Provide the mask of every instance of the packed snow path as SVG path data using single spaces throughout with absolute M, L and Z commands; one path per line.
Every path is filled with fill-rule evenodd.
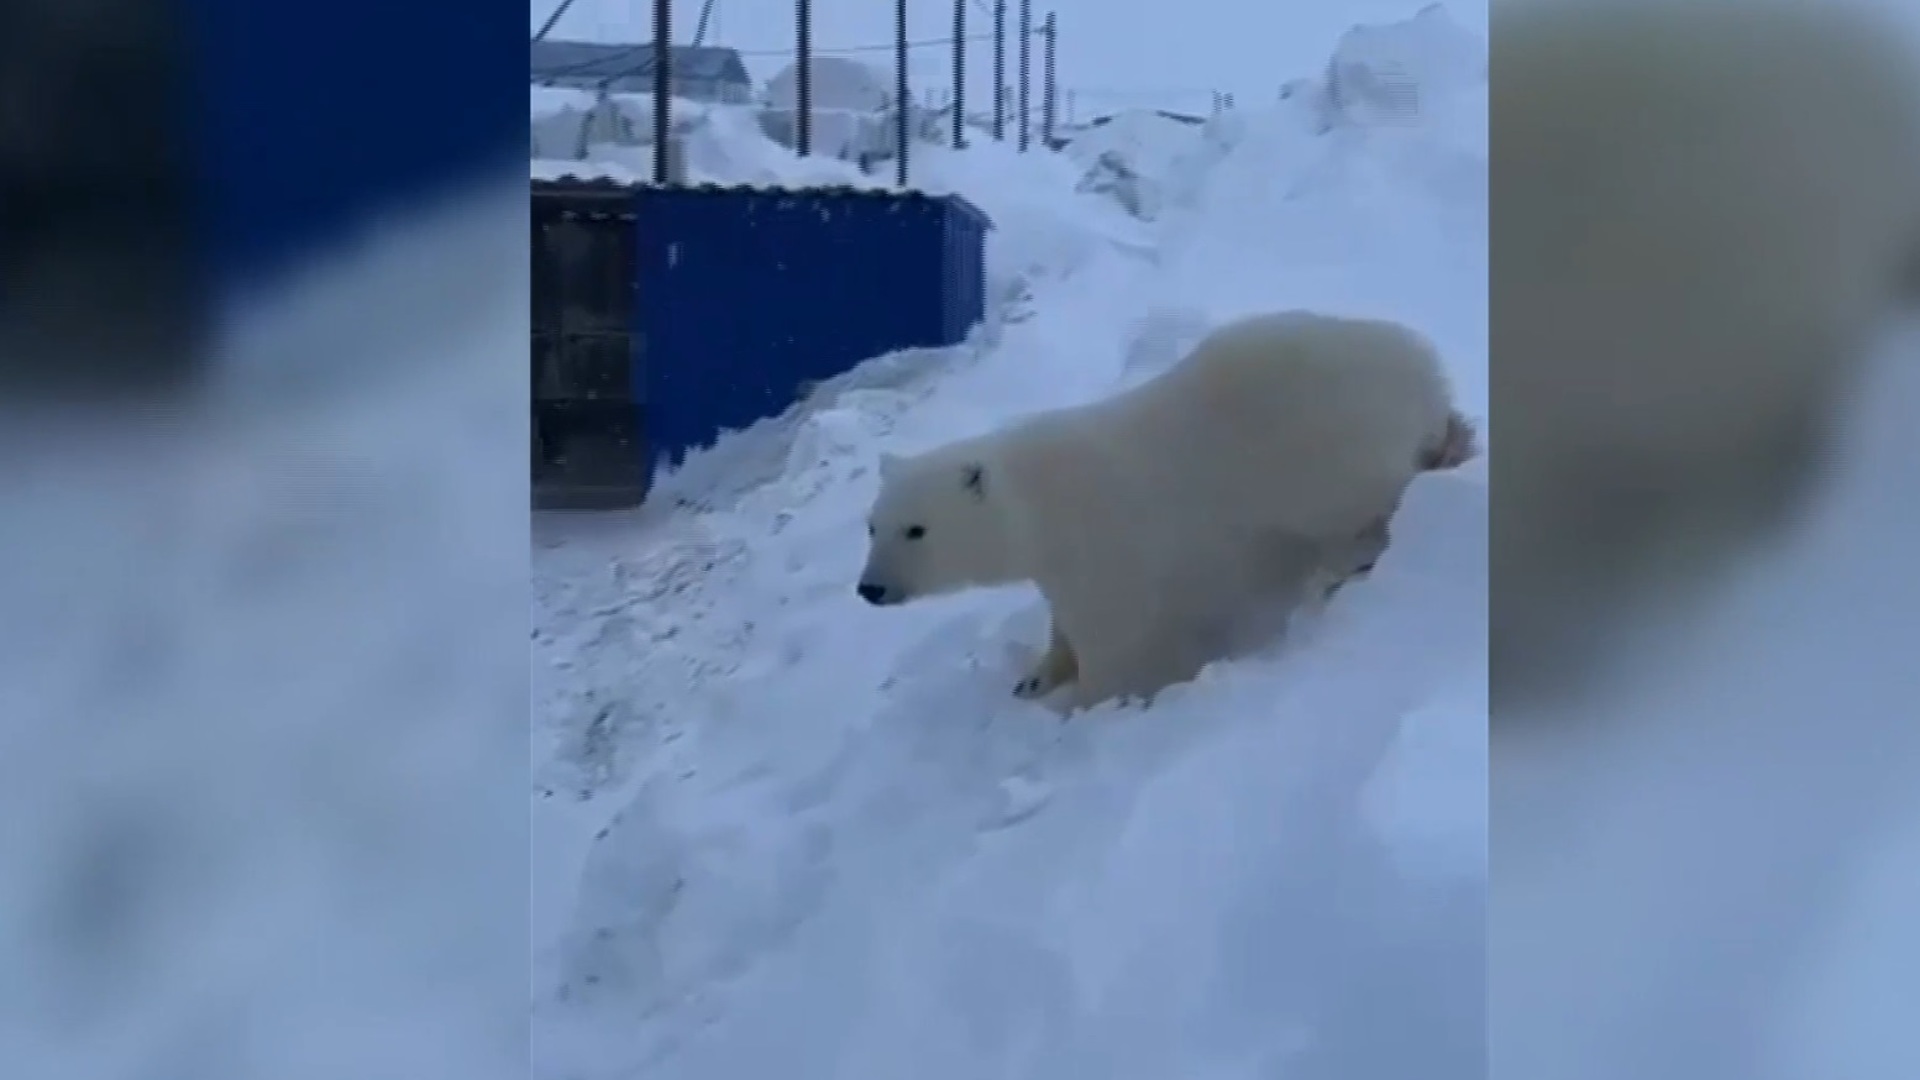
M 1168 363 L 1205 326 L 1252 309 L 1303 305 L 1399 318 L 1432 335 L 1449 357 L 1465 411 L 1485 415 L 1485 83 L 1425 87 L 1420 122 L 1322 128 L 1304 102 L 1201 132 L 1159 221 L 1144 226 L 1101 197 L 1073 193 L 1068 162 L 1000 161 L 990 149 L 934 162 L 1001 221 L 996 275 L 1023 281 L 1019 311 L 952 355 L 891 357 L 867 366 L 788 420 L 736 436 L 668 483 L 659 509 L 536 522 L 535 1073 L 544 1080 L 701 1080 L 774 1074 L 790 1080 L 1199 1080 L 1214 1077 L 1482 1077 L 1485 832 L 1486 487 L 1480 467 L 1416 483 L 1379 571 L 1271 656 L 1217 667 L 1148 710 L 1107 708 L 1066 721 L 1008 692 L 1044 636 L 1044 610 L 1030 590 L 1001 590 L 878 612 L 854 597 L 877 453 L 932 445 L 1034 409 L 1099 397 Z

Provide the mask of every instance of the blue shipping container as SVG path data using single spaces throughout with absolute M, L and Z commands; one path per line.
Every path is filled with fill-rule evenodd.
M 636 188 L 636 376 L 653 456 L 673 464 L 727 432 L 779 414 L 792 404 L 800 387 L 843 374 L 865 360 L 902 348 L 956 346 L 985 315 L 984 246 L 990 222 L 980 210 L 957 196 L 850 189 L 707 188 Z

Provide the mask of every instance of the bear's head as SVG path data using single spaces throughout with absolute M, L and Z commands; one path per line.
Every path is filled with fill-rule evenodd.
M 884 454 L 880 462 L 880 490 L 869 516 L 870 553 L 856 590 L 869 603 L 886 606 L 969 588 L 1010 583 L 1004 518 L 989 465 L 966 449 L 958 447 L 905 458 Z

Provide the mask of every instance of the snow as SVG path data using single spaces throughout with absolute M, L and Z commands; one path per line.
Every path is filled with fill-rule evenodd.
M 555 1080 L 703 1080 L 756 1075 L 844 1080 L 1041 1078 L 1476 1077 L 1484 1075 L 1486 481 L 1484 465 L 1421 479 L 1410 493 L 1389 559 L 1291 642 L 1167 692 L 1152 709 L 1108 707 L 1064 721 L 1008 692 L 1043 639 L 1044 611 L 1030 590 L 1001 590 L 878 612 L 853 597 L 876 458 L 970 434 L 1026 411 L 1100 397 L 1166 364 L 1207 327 L 1244 312 L 1291 305 L 1390 316 L 1417 326 L 1442 346 L 1467 413 L 1485 416 L 1486 87 L 1478 78 L 1422 83 L 1417 117 L 1323 128 L 1297 103 L 1129 136 L 1137 170 L 1167 195 L 1151 221 L 1080 185 L 1087 165 L 1070 154 L 915 148 L 915 184 L 964 194 L 992 215 L 988 325 L 936 366 L 878 357 L 777 420 L 729 437 L 664 480 L 652 506 L 630 513 L 535 520 L 534 1075 Z M 754 180 L 778 169 L 781 151 L 745 128 L 715 136 L 715 155 Z
M 1325 77 L 1326 105 L 1350 120 L 1413 120 L 1422 107 L 1421 87 L 1455 85 L 1485 80 L 1488 54 L 1482 41 L 1455 21 L 1441 4 L 1432 4 L 1401 23 L 1357 25 L 1341 36 Z
M 1911 920 L 1920 868 L 1920 745 L 1911 722 L 1913 613 L 1920 610 L 1920 587 L 1890 536 L 1910 534 L 1920 512 L 1911 480 L 1911 420 L 1920 382 L 1911 358 L 1920 338 L 1907 332 L 1878 357 L 1841 449 L 1838 481 L 1783 545 L 1746 568 L 1736 586 L 1657 644 L 1657 663 L 1587 707 L 1610 715 L 1610 722 L 1567 726 L 1559 737 L 1500 739 L 1493 752 L 1492 814 L 1500 839 L 1500 885 L 1488 914 L 1499 994 L 1489 1000 L 1502 1059 L 1519 1074 L 1563 1080 L 1624 1076 L 1913 1076 L 1920 1052 L 1910 1021 L 1920 943 Z
M 3 542 L 17 559 L 0 584 L 12 621 L 0 652 L 0 950 L 13 974 L 0 981 L 0 1050 L 12 1075 L 82 1079 L 170 1075 L 225 1080 L 406 1076 L 498 1080 L 525 1075 L 522 930 L 526 818 L 514 778 L 524 775 L 524 533 L 514 528 L 524 450 L 510 437 L 525 425 L 525 187 L 493 175 L 428 207 L 405 203 L 299 269 L 297 279 L 230 312 L 203 396 L 169 402 L 6 402 Z
M 531 87 L 532 175 L 536 180 L 564 176 L 600 176 L 623 182 L 651 182 L 653 159 L 653 95 L 640 93 L 610 94 L 596 114 L 594 95 L 565 88 Z M 853 163 L 822 154 L 801 159 L 765 136 L 759 106 L 721 105 L 675 98 L 670 119 L 686 163 L 686 183 L 880 186 L 880 181 L 861 172 Z M 592 125 L 588 161 L 575 160 L 583 125 Z
M 1198 174 L 1199 161 L 1216 141 L 1195 137 L 1193 121 L 1156 110 L 1139 109 L 1113 113 L 1102 122 L 1075 133 L 1065 152 L 1091 173 L 1085 189 L 1099 190 L 1095 183 L 1100 173 L 1109 173 L 1125 193 L 1124 202 L 1135 215 L 1156 220 L 1165 204 L 1176 196 L 1163 188 Z

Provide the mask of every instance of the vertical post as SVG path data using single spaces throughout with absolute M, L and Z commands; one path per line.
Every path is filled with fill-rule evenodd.
M 532 41 L 537 42 L 545 40 L 556 24 L 572 6 L 575 0 L 562 0 L 533 36 Z
M 669 156 L 671 152 L 670 104 L 672 95 L 671 0 L 654 0 L 653 83 L 654 97 L 654 141 L 653 182 L 663 186 L 670 182 Z
M 908 185 L 909 120 L 912 104 L 909 88 L 907 33 L 907 0 L 895 0 L 895 50 L 896 72 L 895 104 L 896 110 L 896 177 L 898 186 L 904 188 Z
M 1006 0 L 995 0 L 992 55 L 994 89 L 993 93 L 992 136 L 997 141 L 1004 140 L 1005 131 L 1006 75 L 1005 35 L 1006 31 Z
M 1028 151 L 1030 138 L 1031 44 L 1033 34 L 1031 0 L 1020 0 L 1018 56 L 1019 67 L 1017 104 L 1018 138 L 1018 151 L 1023 152 Z
M 811 150 L 811 0 L 796 0 L 796 43 L 794 137 L 796 154 L 802 157 L 810 156 Z
M 955 150 L 965 149 L 965 84 L 966 0 L 954 0 L 953 44 L 952 129 L 952 145 Z
M 1041 142 L 1047 149 L 1053 149 L 1057 116 L 1057 12 L 1048 11 L 1043 24 L 1044 44 L 1043 60 Z

